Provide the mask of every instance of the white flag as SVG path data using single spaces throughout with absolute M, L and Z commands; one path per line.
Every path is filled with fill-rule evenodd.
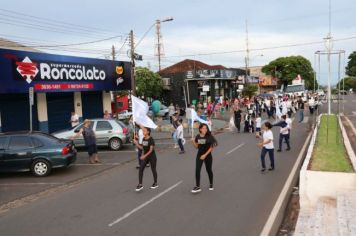
M 132 107 L 133 121 L 138 124 L 148 128 L 156 129 L 158 127 L 157 126 L 147 115 L 149 109 L 148 104 L 144 101 L 134 96 L 131 96 L 132 100 Z
M 276 115 L 278 119 L 281 119 L 282 114 L 280 108 L 280 103 L 278 99 L 276 101 Z
M 192 122 L 191 126 L 193 127 L 194 123 L 194 121 L 197 121 L 201 123 L 208 124 L 208 122 L 204 120 L 199 117 L 194 109 L 191 109 L 191 118 Z

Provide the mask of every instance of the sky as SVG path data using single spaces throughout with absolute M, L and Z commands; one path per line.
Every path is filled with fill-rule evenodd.
M 148 66 L 153 70 L 158 70 L 158 59 L 154 56 L 156 39 L 154 27 L 149 31 L 157 19 L 173 17 L 173 21 L 162 23 L 161 30 L 165 56 L 161 59 L 163 68 L 185 59 L 194 59 L 210 64 L 219 64 L 229 67 L 244 67 L 246 52 L 246 20 L 248 24 L 250 56 L 250 66 L 262 66 L 279 57 L 298 55 L 304 56 L 311 61 L 312 65 L 318 65 L 318 59 L 314 58 L 317 50 L 327 50 L 323 41 L 329 31 L 329 0 L 301 0 L 297 1 L 277 0 L 252 0 L 248 1 L 230 0 L 213 1 L 209 0 L 142 0 L 138 1 L 104 0 L 99 1 L 69 0 L 54 1 L 34 0 L 13 0 L 0 3 L 0 37 L 16 41 L 27 45 L 46 46 L 81 43 L 119 36 L 115 38 L 97 43 L 62 47 L 41 48 L 44 52 L 85 57 L 110 58 L 112 44 L 119 51 L 116 60 L 129 60 L 127 53 L 129 46 L 126 39 L 130 30 L 134 31 L 136 44 L 148 30 L 148 33 L 136 48 L 138 53 L 143 55 L 143 61 L 137 64 L 141 66 Z M 348 40 L 334 41 L 333 50 L 345 50 L 346 58 L 341 57 L 341 66 L 346 63 L 348 55 L 356 48 L 356 19 L 354 15 L 356 8 L 356 0 L 331 0 L 331 32 L 334 39 L 353 38 Z M 326 84 L 327 78 L 326 56 L 321 56 L 320 61 L 321 65 L 319 76 L 321 84 Z M 332 56 L 333 83 L 337 83 L 338 73 L 338 56 Z M 318 67 L 314 66 L 315 70 L 319 73 Z

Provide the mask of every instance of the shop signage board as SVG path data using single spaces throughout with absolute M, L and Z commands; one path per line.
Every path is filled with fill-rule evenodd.
M 30 87 L 33 87 L 35 92 L 63 92 L 86 91 L 108 91 L 127 90 L 131 89 L 131 63 L 127 62 L 67 56 L 33 52 L 3 49 L 0 49 L 0 93 L 28 93 Z

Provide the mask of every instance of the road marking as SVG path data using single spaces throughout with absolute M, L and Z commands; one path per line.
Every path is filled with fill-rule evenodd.
M 240 148 L 246 144 L 244 143 L 243 143 L 239 144 L 239 145 L 228 152 L 225 154 L 228 155 Z
M 0 186 L 22 186 L 31 185 L 29 186 L 38 185 L 62 185 L 66 183 L 46 183 L 40 182 L 42 183 L 12 183 L 4 184 L 0 184 Z
M 121 217 L 109 224 L 108 226 L 111 227 L 127 218 L 131 215 L 143 208 L 154 201 L 162 196 L 175 188 L 183 182 L 184 181 L 179 181 L 179 182 L 172 186 L 168 188 L 159 194 L 142 204 L 131 211 L 125 214 Z

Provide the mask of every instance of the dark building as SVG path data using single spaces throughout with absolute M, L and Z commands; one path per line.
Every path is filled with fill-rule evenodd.
M 238 84 L 244 84 L 243 76 L 245 72 L 243 69 L 227 68 L 221 65 L 209 65 L 199 61 L 186 59 L 186 60 L 179 62 L 158 72 L 164 80 L 164 91 L 162 95 L 163 102 L 167 104 L 172 103 L 177 104 L 180 106 L 185 106 L 185 103 L 190 104 L 194 101 L 198 101 L 206 102 L 214 100 L 218 97 L 222 96 L 228 98 L 234 97 L 238 88 Z

